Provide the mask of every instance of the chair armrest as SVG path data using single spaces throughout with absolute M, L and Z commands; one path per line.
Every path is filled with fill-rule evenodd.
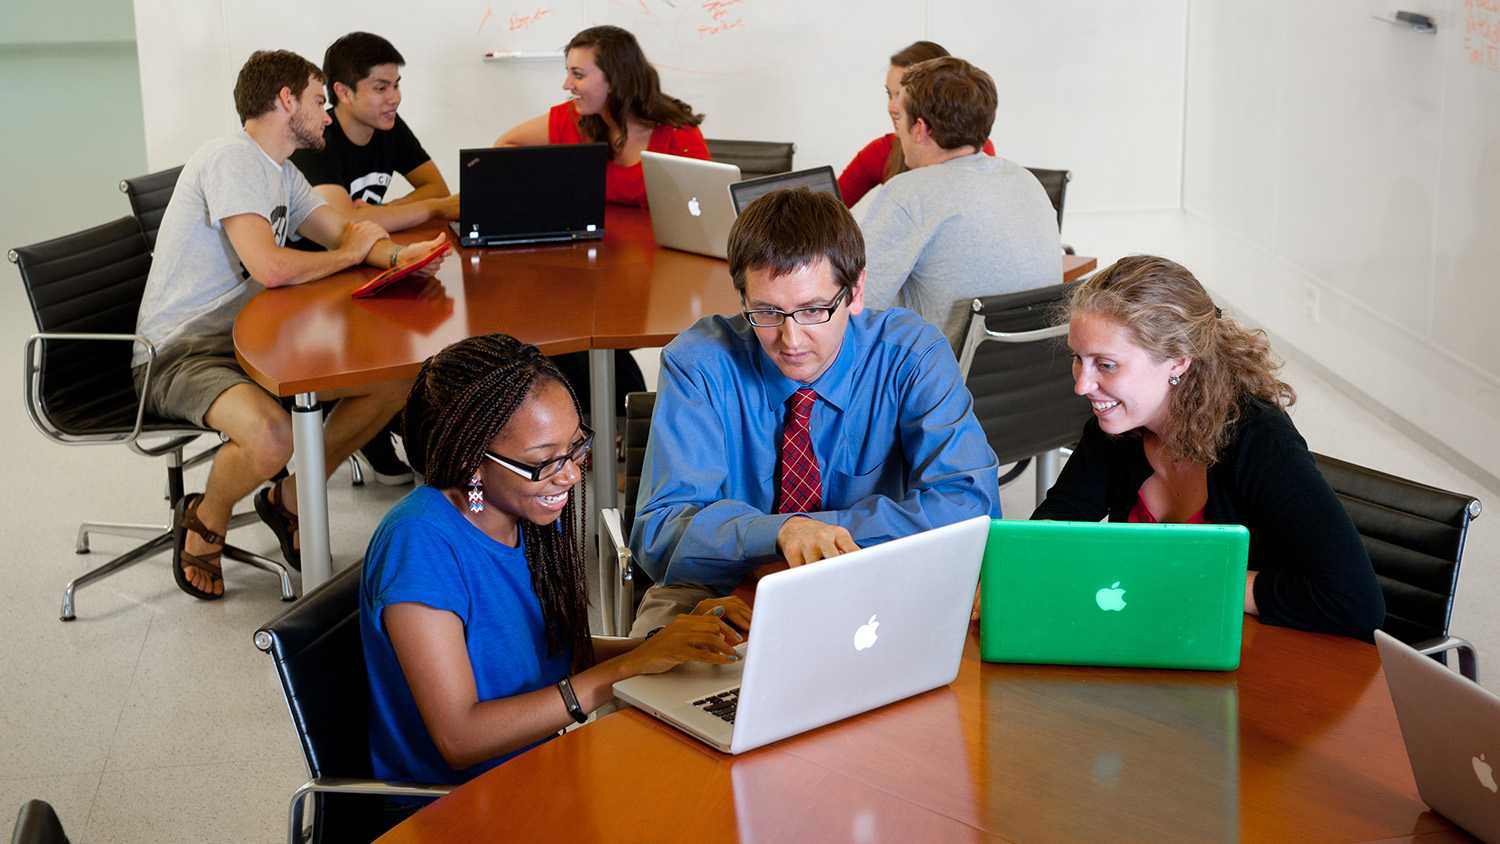
M 611 623 L 605 633 L 626 634 L 631 623 L 634 606 L 632 566 L 633 556 L 624 537 L 621 511 L 616 508 L 603 508 L 599 515 L 599 554 L 605 582 L 602 586 L 610 591 L 601 597 L 605 605 L 601 610 L 610 613 Z
M 335 777 L 323 777 L 312 779 L 296 790 L 291 799 L 289 811 L 289 833 L 288 844 L 301 844 L 301 836 L 304 798 L 315 793 L 336 793 L 412 797 L 423 797 L 435 799 L 452 791 L 456 786 L 448 784 L 405 783 L 366 779 Z
M 1471 643 L 1459 637 L 1449 636 L 1416 644 L 1414 647 L 1422 654 L 1435 657 L 1442 655 L 1451 650 L 1457 651 L 1459 662 L 1459 672 L 1470 680 L 1477 683 L 1477 651 Z
M 1027 343 L 1036 342 L 1066 336 L 1069 327 L 1066 323 L 1022 332 L 1002 332 L 988 330 L 980 299 L 976 299 L 972 301 L 968 327 L 958 354 L 961 378 L 967 379 L 977 347 L 984 342 Z
M 67 444 L 76 444 L 48 423 L 39 398 L 35 391 L 39 369 L 37 347 L 43 340 L 59 340 L 105 342 L 141 342 L 146 348 L 148 359 L 141 397 L 138 401 L 133 429 L 130 433 L 113 438 L 109 442 L 124 442 L 139 452 L 148 456 L 157 456 L 180 447 L 175 441 L 155 449 L 142 448 L 136 445 L 143 425 L 145 405 L 144 397 L 148 391 L 156 351 L 153 343 L 144 336 L 135 334 L 80 332 L 37 332 L 29 336 L 24 349 L 25 376 L 23 388 L 28 415 L 38 430 L 50 439 Z

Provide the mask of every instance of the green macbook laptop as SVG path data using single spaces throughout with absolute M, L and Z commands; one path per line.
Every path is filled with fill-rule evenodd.
M 1242 525 L 1139 524 L 993 520 L 981 573 L 981 656 L 985 661 L 1080 665 L 1231 670 L 1239 665 L 1249 533 Z

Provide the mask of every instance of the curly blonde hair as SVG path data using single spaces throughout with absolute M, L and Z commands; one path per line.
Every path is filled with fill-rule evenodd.
M 1162 438 L 1167 453 L 1173 460 L 1189 460 L 1206 465 L 1217 463 L 1219 451 L 1227 444 L 1245 398 L 1262 398 L 1283 410 L 1297 401 L 1294 389 L 1276 376 L 1283 362 L 1273 355 L 1264 330 L 1244 328 L 1231 318 L 1223 317 L 1204 288 L 1185 267 L 1159 256 L 1139 255 L 1124 258 L 1076 285 L 1065 305 L 1065 320 L 1086 314 L 1106 317 L 1128 330 L 1136 344 L 1159 362 L 1183 356 L 1193 361 L 1170 391 L 1167 430 Z

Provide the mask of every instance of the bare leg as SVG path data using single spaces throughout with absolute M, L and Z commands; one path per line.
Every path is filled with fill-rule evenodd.
M 286 464 L 292 453 L 291 420 L 279 403 L 257 387 L 249 384 L 238 384 L 219 395 L 204 416 L 208 426 L 225 434 L 228 438 L 215 457 L 197 514 L 207 528 L 225 534 L 233 506 Z M 188 565 L 185 571 L 190 582 L 201 590 L 222 593 L 222 583 L 215 584 L 206 572 Z M 200 556 L 217 552 L 222 546 L 211 545 L 196 533 L 188 531 L 185 543 L 186 552 Z
M 225 533 L 234 505 L 285 466 L 292 456 L 291 419 L 280 403 L 252 384 L 238 384 L 217 397 L 205 415 L 205 424 L 229 437 L 215 457 L 197 514 L 207 528 L 221 534 Z M 326 421 L 325 456 L 330 474 L 401 409 L 412 382 L 408 380 L 342 389 L 320 394 L 321 399 L 341 399 Z M 190 582 L 198 589 L 222 593 L 222 582 L 216 585 L 207 572 L 188 565 L 184 570 Z M 191 530 L 186 536 L 185 551 L 200 556 L 219 551 L 222 546 L 211 545 Z M 295 514 L 297 508 L 295 483 L 278 484 L 276 499 Z

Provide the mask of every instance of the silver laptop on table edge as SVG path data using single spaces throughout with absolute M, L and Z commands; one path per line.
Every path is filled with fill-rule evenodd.
M 727 255 L 727 240 L 735 215 L 728 192 L 729 185 L 740 180 L 740 170 L 736 165 L 657 153 L 642 152 L 642 167 L 654 237 L 659 246 L 725 259 Z
M 737 754 L 951 683 L 959 670 L 990 519 L 978 517 L 768 576 L 757 585 L 753 626 L 738 663 L 727 665 L 685 664 L 661 675 L 642 675 L 614 684 L 616 696 L 721 751 Z M 729 690 L 737 690 L 737 707 L 729 720 L 716 713 Z
M 1434 810 L 1487 844 L 1500 844 L 1500 786 L 1493 771 L 1500 762 L 1500 697 L 1380 630 L 1375 631 L 1375 639 L 1420 798 Z

